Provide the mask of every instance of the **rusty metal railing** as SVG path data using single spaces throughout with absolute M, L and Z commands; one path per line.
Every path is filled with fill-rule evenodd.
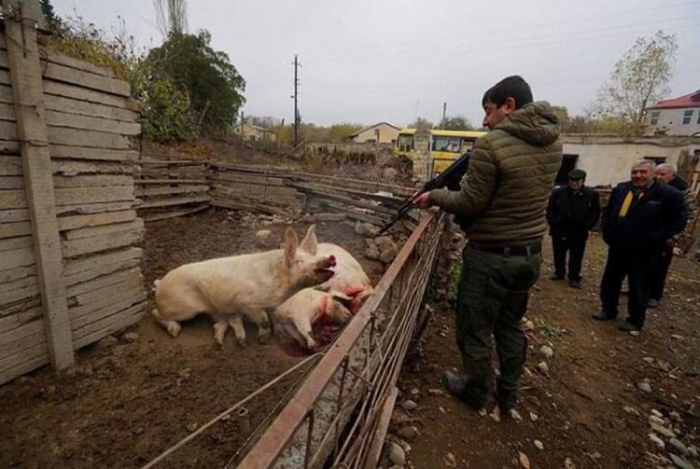
M 358 467 L 371 466 L 376 446 L 372 441 L 382 407 L 394 388 L 404 358 L 415 329 L 417 316 L 439 246 L 445 218 L 440 212 L 423 218 L 376 287 L 374 294 L 356 315 L 292 398 L 240 463 L 239 468 L 295 467 L 323 467 L 330 459 L 335 467 Z

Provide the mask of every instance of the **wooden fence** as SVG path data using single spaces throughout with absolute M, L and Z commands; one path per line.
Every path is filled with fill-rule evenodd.
M 128 84 L 118 79 L 109 71 L 42 48 L 38 45 L 34 19 L 20 14 L 31 15 L 32 9 L 13 8 L 14 2 L 4 2 L 5 30 L 0 36 L 0 384 L 50 362 L 59 370 L 74 362 L 74 351 L 138 320 L 143 314 L 146 299 L 140 267 L 143 222 L 135 213 L 134 170 L 139 155 L 131 138 L 140 133 L 138 106 L 131 98 Z

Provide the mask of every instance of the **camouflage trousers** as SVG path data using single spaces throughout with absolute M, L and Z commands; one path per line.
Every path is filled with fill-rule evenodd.
M 518 384 L 526 358 L 527 339 L 521 328 L 520 322 L 527 310 L 529 291 L 539 277 L 542 259 L 541 252 L 518 255 L 508 255 L 480 250 L 472 243 L 467 244 L 463 252 L 463 264 L 457 301 L 457 343 L 463 357 L 468 397 L 472 402 L 486 403 L 492 383 L 492 361 L 491 354 L 494 338 L 500 365 L 500 375 L 497 381 L 497 395 L 499 400 L 515 402 Z

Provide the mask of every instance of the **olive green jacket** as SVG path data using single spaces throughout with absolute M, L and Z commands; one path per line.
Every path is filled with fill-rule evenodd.
M 486 135 L 476 141 L 470 160 L 468 171 L 461 183 L 461 191 L 438 189 L 430 192 L 430 200 L 447 212 L 454 214 L 470 240 L 478 242 L 501 244 L 514 244 L 543 236 L 547 230 L 545 212 L 548 199 L 562 159 L 562 146 L 559 140 L 560 127 L 558 119 L 547 102 L 536 102 L 527 105 L 511 114 Z

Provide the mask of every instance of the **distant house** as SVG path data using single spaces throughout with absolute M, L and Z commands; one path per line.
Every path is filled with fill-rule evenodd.
M 374 125 L 364 128 L 350 136 L 350 138 L 353 142 L 362 143 L 369 143 L 392 144 L 395 142 L 398 137 L 400 129 L 386 122 L 381 122 Z
M 700 135 L 700 89 L 692 93 L 676 98 L 659 101 L 656 105 L 647 110 L 646 121 L 647 127 L 644 134 L 651 135 L 659 134 L 688 136 L 695 135 Z
M 274 131 L 250 124 L 240 124 L 233 128 L 233 134 L 239 136 L 246 141 L 276 141 L 276 135 Z

